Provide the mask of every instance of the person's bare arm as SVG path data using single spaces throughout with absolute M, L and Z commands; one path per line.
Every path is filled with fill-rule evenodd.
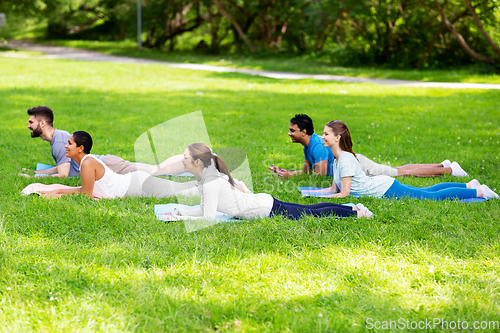
M 51 168 L 50 168 L 42 170 L 35 170 L 34 173 L 37 174 L 56 174 L 57 172 L 57 167 L 53 167 Z
M 105 168 L 93 158 L 88 158 L 81 167 L 80 176 L 82 182 L 81 193 L 91 198 L 92 198 L 93 194 L 94 185 L 96 180 L 96 168 L 100 167 Z
M 329 194 L 333 194 L 338 193 L 338 187 L 335 182 L 336 181 L 332 181 L 332 186 L 330 187 L 318 190 L 309 190 L 309 192 L 313 192 Z
M 56 165 L 57 173 L 50 175 L 53 177 L 57 177 L 62 178 L 67 177 L 69 176 L 70 168 L 70 162 L 66 162 L 57 166 Z
M 312 167 L 309 161 L 307 160 L 304 161 L 303 169 L 301 170 L 292 171 L 284 169 L 279 169 L 278 172 L 278 176 L 282 178 L 287 178 L 291 177 L 304 173 L 309 173 L 312 171 Z
M 328 167 L 328 160 L 325 160 L 315 163 L 315 166 L 314 171 L 316 175 L 327 175 Z
M 350 193 L 352 181 L 352 177 L 342 177 L 341 180 L 341 186 L 340 193 L 338 193 L 331 195 L 331 197 L 342 198 L 348 196 Z
M 58 173 L 58 166 L 42 170 L 35 170 L 34 173 L 36 175 L 44 175 L 40 177 L 43 177 L 48 176 L 61 177 Z M 23 173 L 20 173 L 17 175 L 22 176 L 29 178 L 34 177 L 34 176 Z M 65 163 L 63 164 L 68 164 L 69 167 L 69 164 L 70 163 Z M 69 168 L 68 169 L 68 175 L 69 173 Z
M 58 198 L 62 196 L 62 195 L 73 194 L 80 194 L 81 192 L 81 185 L 80 187 L 76 187 L 63 189 L 50 190 L 46 191 L 42 191 L 38 192 L 44 197 L 53 198 Z

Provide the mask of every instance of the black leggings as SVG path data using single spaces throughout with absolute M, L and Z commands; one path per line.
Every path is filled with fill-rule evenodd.
M 270 216 L 282 216 L 294 220 L 299 219 L 305 215 L 311 215 L 317 217 L 331 217 L 335 216 L 340 217 L 344 217 L 357 216 L 357 212 L 352 210 L 352 207 L 333 203 L 320 203 L 309 205 L 304 205 L 280 201 L 274 198 L 273 206 L 271 211 Z

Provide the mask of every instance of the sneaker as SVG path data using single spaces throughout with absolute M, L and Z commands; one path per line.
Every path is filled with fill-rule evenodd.
M 456 162 L 452 162 L 450 166 L 452 170 L 452 175 L 458 177 L 465 177 L 469 175 L 460 167 L 460 165 Z
M 487 185 L 482 185 L 481 184 L 480 189 L 483 193 L 483 198 L 488 199 L 497 198 L 497 199 L 499 198 L 498 194 L 497 194 L 490 189 Z
M 444 167 L 446 168 L 451 166 L 451 164 L 450 160 L 447 159 L 442 162 L 441 163 L 443 166 Z
M 472 180 L 468 183 L 470 184 L 472 189 L 480 189 L 481 184 L 475 179 Z

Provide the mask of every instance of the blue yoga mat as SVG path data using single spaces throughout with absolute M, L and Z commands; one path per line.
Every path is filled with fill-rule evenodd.
M 315 192 L 311 192 L 311 190 L 316 190 L 323 189 L 320 187 L 297 187 L 298 190 L 300 190 L 302 195 L 305 196 L 317 197 L 321 197 L 322 193 Z M 466 199 L 460 199 L 457 201 L 464 203 L 475 203 L 480 202 L 487 201 L 487 199 L 481 198 L 468 198 Z M 455 199 L 451 199 L 449 200 L 453 200 Z M 356 197 L 358 196 L 353 196 Z
M 37 171 L 49 169 L 54 167 L 54 166 L 41 163 L 37 163 L 36 168 Z M 36 174 L 33 176 L 38 177 L 45 177 L 50 175 L 48 174 Z

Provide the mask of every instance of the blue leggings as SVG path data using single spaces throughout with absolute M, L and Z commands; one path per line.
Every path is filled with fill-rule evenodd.
M 282 216 L 294 220 L 300 219 L 304 215 L 309 215 L 317 217 L 334 217 L 332 216 L 342 217 L 357 216 L 357 212 L 352 210 L 352 207 L 333 203 L 320 203 L 309 205 L 304 205 L 280 201 L 274 198 L 273 206 L 271 211 L 270 216 Z
M 456 198 L 458 199 L 473 198 L 477 197 L 477 191 L 474 189 L 467 189 L 465 183 L 442 183 L 426 188 L 420 188 L 408 185 L 402 184 L 397 180 L 394 180 L 394 182 L 390 188 L 384 193 L 384 197 L 389 198 L 398 198 L 402 197 L 422 199 L 436 199 L 434 200 L 452 199 Z

